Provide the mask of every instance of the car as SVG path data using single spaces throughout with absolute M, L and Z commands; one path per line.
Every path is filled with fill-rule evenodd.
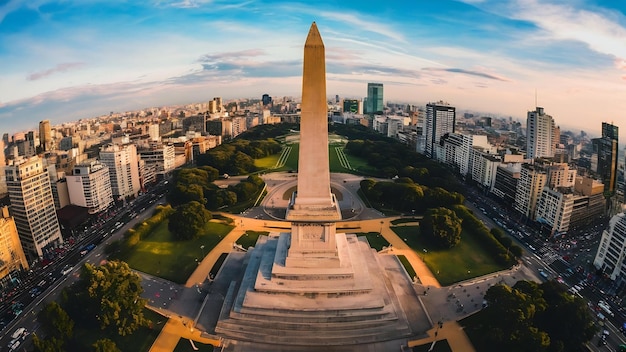
M 21 344 L 19 340 L 13 340 L 8 344 L 8 348 L 10 352 L 15 351 L 19 348 L 20 344 Z
M 65 265 L 61 272 L 62 275 L 67 275 L 70 271 L 71 273 L 72 267 L 69 265 Z
M 23 327 L 19 327 L 21 328 L 16 329 L 12 335 L 11 336 L 12 339 L 18 339 L 28 331 Z

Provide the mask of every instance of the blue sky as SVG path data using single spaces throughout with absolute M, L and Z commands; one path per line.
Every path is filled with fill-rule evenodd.
M 251 0 L 247 1 L 191 0 L 118 1 L 114 0 L 0 0 L 0 133 L 36 128 L 39 120 L 48 119 L 54 124 L 120 111 L 205 101 L 221 95 L 224 99 L 283 95 L 300 96 L 303 44 L 311 22 L 316 21 L 326 46 L 327 94 L 353 98 L 365 97 L 367 81 L 384 83 L 386 101 L 424 104 L 430 101 L 446 100 L 461 110 L 471 110 L 522 118 L 535 107 L 535 90 L 539 103 L 560 125 L 598 135 L 602 120 L 620 126 L 622 144 L 626 138 L 626 2 L 615 0 L 473 0 L 301 1 Z

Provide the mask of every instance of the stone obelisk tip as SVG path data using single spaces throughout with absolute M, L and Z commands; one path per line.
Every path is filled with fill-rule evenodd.
M 313 22 L 310 28 L 307 38 L 305 42 L 305 47 L 321 46 L 323 47 L 324 45 L 322 39 L 315 22 Z

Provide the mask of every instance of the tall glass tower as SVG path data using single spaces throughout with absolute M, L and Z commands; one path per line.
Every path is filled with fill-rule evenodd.
M 368 91 L 367 100 L 366 113 L 371 114 L 382 114 L 383 108 L 384 108 L 383 101 L 383 84 L 379 83 L 368 83 Z

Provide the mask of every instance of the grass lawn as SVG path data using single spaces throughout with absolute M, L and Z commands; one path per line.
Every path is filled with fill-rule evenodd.
M 412 350 L 414 352 L 425 352 L 429 351 L 436 352 L 452 352 L 452 350 L 447 341 L 448 340 L 440 340 L 436 341 L 435 345 L 431 351 L 430 348 L 432 344 L 433 343 L 429 343 L 422 345 L 413 347 Z
M 197 351 L 206 352 L 210 352 L 214 351 L 214 346 L 209 344 L 204 344 L 193 341 L 194 345 L 197 349 L 193 348 L 189 339 L 181 338 L 178 343 L 173 352 L 192 352 Z
M 263 235 L 267 235 L 270 233 L 266 231 L 260 231 L 262 232 L 249 230 L 237 240 L 236 243 L 240 245 L 244 248 L 247 249 L 250 247 L 255 245 L 257 241 L 259 236 Z
M 262 169 L 270 169 L 274 168 L 274 167 L 278 161 L 281 154 L 282 153 L 278 153 L 263 158 L 257 159 L 254 160 L 254 164 L 257 168 Z
M 407 273 L 412 280 L 415 276 L 417 276 L 412 266 L 408 260 L 404 255 L 398 255 L 398 258 L 404 267 L 407 272 Z
M 178 283 L 183 284 L 195 269 L 197 265 L 196 260 L 201 260 L 204 255 L 208 254 L 223 237 L 232 230 L 233 226 L 211 221 L 206 224 L 199 238 L 188 241 L 176 241 L 167 228 L 168 223 L 167 219 L 157 226 L 149 237 L 144 239 L 137 244 L 126 258 L 122 258 L 131 268 Z
M 75 325 L 74 330 L 74 340 L 78 344 L 74 350 L 87 351 L 92 351 L 91 345 L 99 339 L 108 338 L 114 341 L 119 349 L 123 352 L 145 351 L 149 351 L 152 345 L 161 331 L 167 319 L 160 315 L 148 309 L 144 309 L 144 316 L 152 322 L 151 327 L 140 328 L 131 335 L 127 336 L 120 336 L 110 332 L 97 329 L 85 329 L 79 325 Z
M 418 222 L 422 219 L 418 218 L 400 218 L 392 221 L 391 220 L 391 224 L 396 225 L 407 223 L 413 223 Z
M 451 249 L 445 250 L 440 249 L 434 246 L 419 235 L 419 227 L 415 226 L 399 226 L 391 228 L 401 238 L 406 239 L 406 243 L 417 253 L 424 258 L 425 262 L 442 286 L 446 286 L 453 283 L 505 269 L 506 267 L 498 265 L 495 261 L 488 253 L 484 251 L 479 242 L 466 232 L 462 231 L 460 243 Z M 423 252 L 425 248 L 427 252 Z
M 294 170 L 294 171 L 298 169 L 299 144 L 300 143 L 289 144 L 292 148 L 290 153 L 283 167 L 276 170 L 283 171 L 290 170 Z
M 358 233 L 355 235 L 360 236 L 366 236 L 367 239 L 371 247 L 379 251 L 383 249 L 383 247 L 389 246 L 389 242 L 382 236 L 377 232 L 370 232 L 366 233 Z

